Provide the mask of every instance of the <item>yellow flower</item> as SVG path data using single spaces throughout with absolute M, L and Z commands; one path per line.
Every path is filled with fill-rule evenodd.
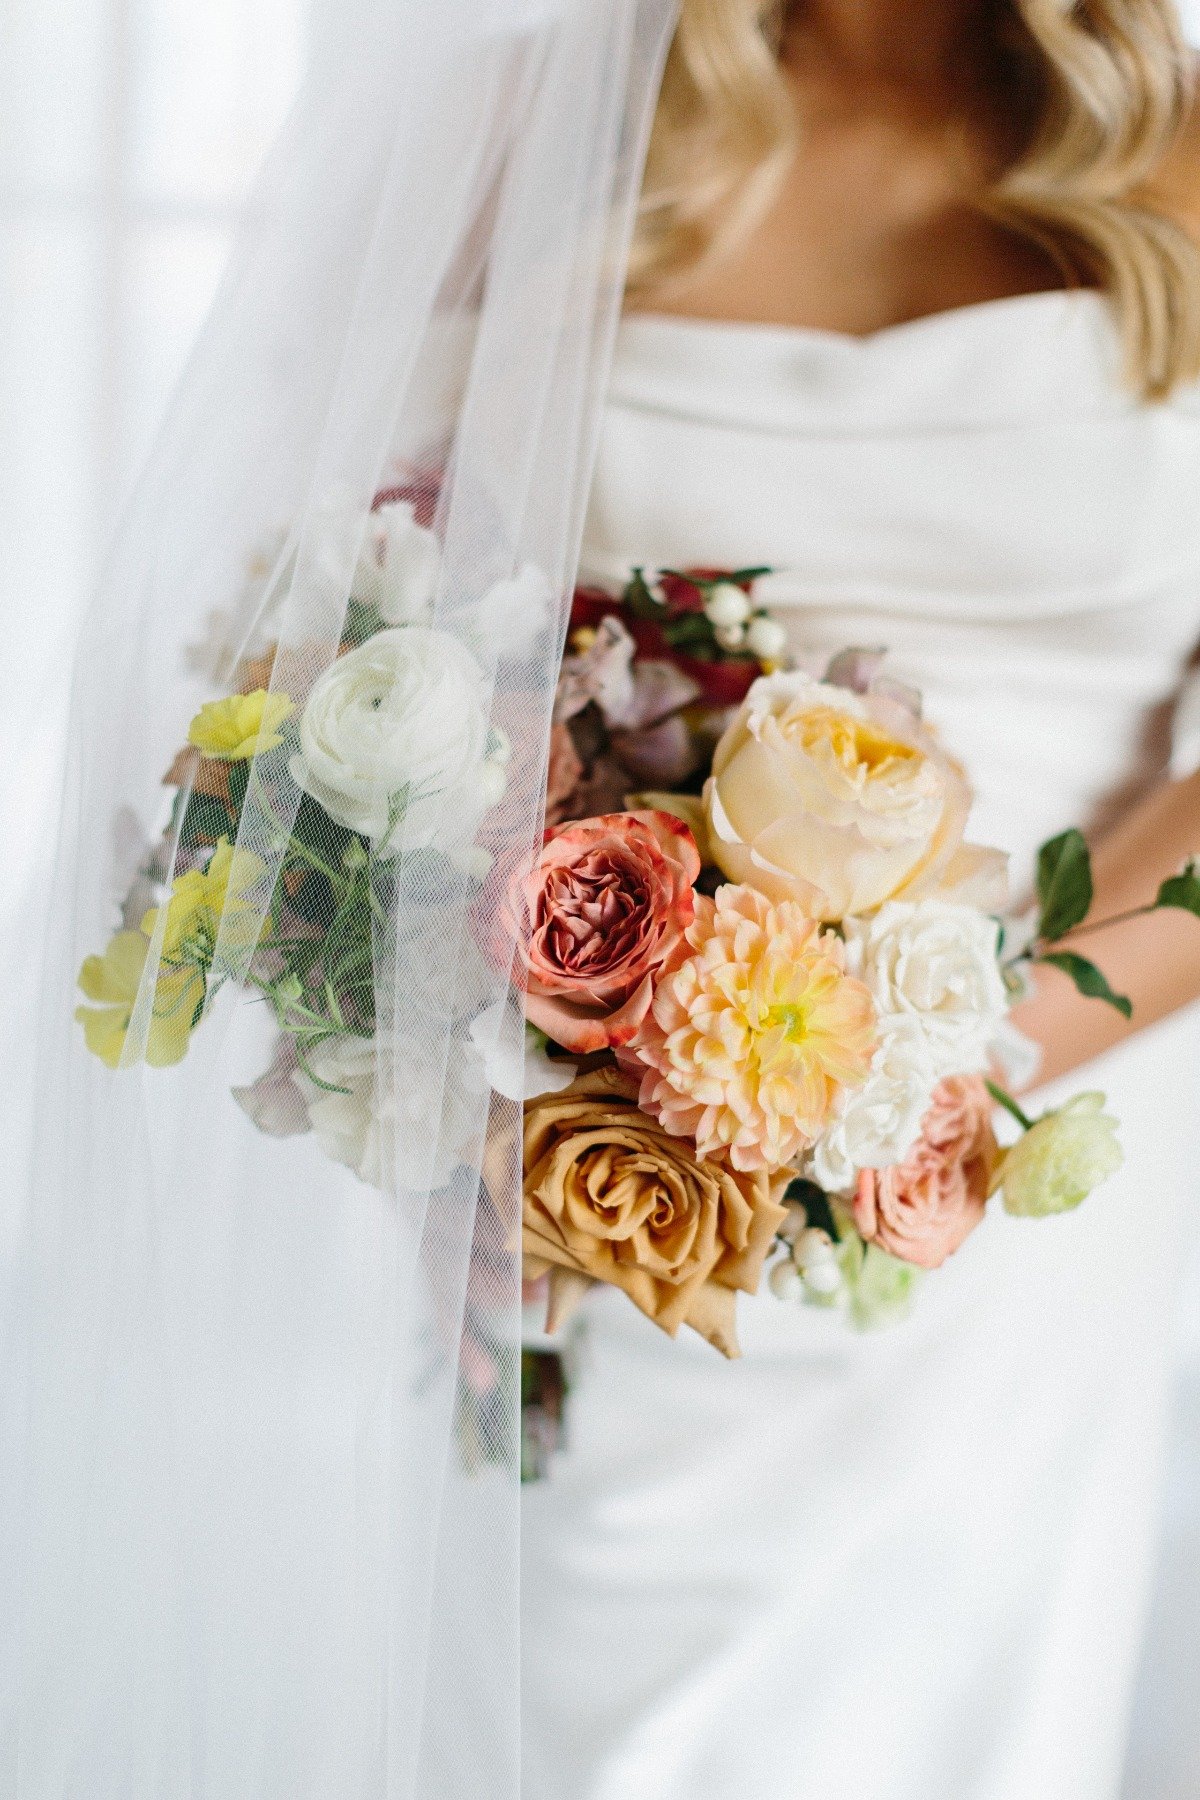
M 167 906 L 162 952 L 166 962 L 209 964 L 223 919 L 227 941 L 231 946 L 245 947 L 254 943 L 260 922 L 258 902 L 249 894 L 264 872 L 265 865 L 256 854 L 230 845 L 229 839 L 221 838 L 205 871 L 190 871 L 175 879 Z M 142 921 L 142 930 L 151 938 L 155 931 L 160 909 L 149 909 Z
M 725 1150 L 736 1170 L 778 1169 L 812 1144 L 826 1121 L 839 1089 L 865 1080 L 875 1046 L 875 1010 L 866 986 L 845 974 L 843 945 L 836 935 L 824 931 L 793 901 L 774 904 L 748 886 L 720 887 L 714 901 L 698 895 L 696 918 L 685 937 L 693 953 L 660 980 L 652 1006 L 631 1048 L 648 1070 L 641 1083 L 640 1104 L 674 1134 L 694 1137 L 701 1157 Z
M 105 953 L 85 958 L 77 982 L 86 997 L 97 1005 L 77 1007 L 75 1018 L 83 1027 L 87 1048 L 113 1070 L 120 1064 L 150 945 L 140 932 L 122 931 L 113 936 Z M 145 1062 L 158 1068 L 180 1061 L 187 1050 L 193 1019 L 204 996 L 204 980 L 198 970 L 191 968 L 159 970 L 145 1048 Z
M 232 762 L 248 760 L 256 754 L 275 748 L 283 739 L 278 728 L 294 713 L 294 703 L 287 694 L 268 692 L 261 688 L 247 694 L 237 694 L 204 705 L 192 721 L 188 733 L 188 741 L 208 757 Z

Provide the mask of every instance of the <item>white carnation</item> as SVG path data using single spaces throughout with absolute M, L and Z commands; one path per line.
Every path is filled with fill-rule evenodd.
M 384 630 L 333 663 L 312 687 L 299 723 L 300 753 L 289 763 L 293 777 L 336 821 L 386 847 L 390 824 L 402 815 L 408 844 L 450 849 L 471 841 L 483 810 L 504 789 L 497 744 L 490 745 L 483 674 L 468 650 L 451 635 L 418 625 Z
M 378 1050 L 375 1038 L 340 1036 L 327 1039 L 307 1052 L 305 1068 L 292 1076 L 304 1099 L 310 1125 L 328 1157 L 352 1169 L 362 1181 L 377 1188 L 419 1191 L 446 1186 L 471 1144 L 480 1124 L 485 1084 L 473 1051 L 454 1058 L 443 1079 L 440 1059 L 430 1058 L 418 1044 Z
M 941 1073 L 922 1021 L 910 1015 L 896 1014 L 880 1020 L 878 1045 L 865 1083 L 843 1090 L 835 1113 L 809 1154 L 809 1173 L 827 1192 L 845 1195 L 854 1187 L 860 1168 L 888 1166 L 901 1161 L 914 1144 Z
M 406 501 L 389 502 L 366 514 L 350 497 L 337 492 L 317 512 L 313 521 L 312 564 L 315 575 L 336 595 L 347 595 L 361 605 L 374 606 L 388 624 L 426 623 L 430 620 L 442 565 L 441 546 L 435 533 L 417 523 L 413 505 Z
M 353 588 L 354 598 L 375 606 L 384 620 L 391 625 L 427 622 L 431 616 L 442 565 L 441 547 L 435 532 L 417 524 L 413 504 L 397 500 L 384 505 L 371 514 Z
M 468 629 L 481 648 L 501 656 L 525 653 L 550 622 L 552 594 L 546 575 L 534 564 L 524 564 L 514 576 L 501 579 L 485 591 L 467 617 Z
M 971 1073 L 987 1067 L 990 1048 L 1007 1015 L 1008 1001 L 998 962 L 996 921 L 972 907 L 931 898 L 920 902 L 889 901 L 871 918 L 845 920 L 848 969 L 867 984 L 880 1015 L 916 1018 L 923 1025 L 939 1075 Z

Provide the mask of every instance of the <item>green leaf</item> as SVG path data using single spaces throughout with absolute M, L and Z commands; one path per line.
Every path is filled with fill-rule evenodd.
M 1089 850 L 1083 835 L 1073 828 L 1042 845 L 1038 853 L 1037 888 L 1040 905 L 1040 936 L 1046 941 L 1055 941 L 1084 920 L 1092 904 L 1093 892 Z
M 218 798 L 193 792 L 188 799 L 180 834 L 182 845 L 189 850 L 201 845 L 217 843 L 221 837 L 230 835 L 232 820 L 229 808 Z
M 1200 874 L 1195 860 L 1190 860 L 1182 872 L 1164 881 L 1160 887 L 1154 903 L 1154 908 L 1175 908 L 1188 911 L 1200 918 Z
M 313 924 L 322 925 L 329 920 L 334 910 L 332 890 L 328 879 L 318 872 L 305 869 L 303 879 L 288 897 L 288 904 L 294 912 Z M 302 865 L 291 865 L 297 869 Z
M 802 1204 L 805 1209 L 807 1226 L 825 1231 L 835 1243 L 840 1241 L 840 1233 L 826 1193 L 818 1184 L 806 1178 L 798 1177 L 789 1183 L 784 1199 Z
M 633 570 L 631 579 L 624 590 L 623 600 L 635 617 L 640 619 L 661 620 L 667 611 L 665 605 L 654 597 L 645 579 L 642 568 L 638 567 Z
M 333 867 L 338 867 L 345 852 L 351 843 L 353 834 L 331 819 L 312 797 L 306 794 L 301 799 L 292 830 L 292 836 L 313 851 Z
M 1074 953 L 1063 951 L 1047 953 L 1035 959 L 1059 969 L 1071 979 L 1079 992 L 1086 997 L 1101 1000 L 1112 1006 L 1127 1019 L 1131 1018 L 1133 1009 L 1131 1001 L 1126 997 L 1115 993 L 1098 967 L 1086 959 Z
M 248 761 L 230 763 L 228 771 L 228 780 L 231 804 L 235 816 L 240 813 L 244 804 L 249 779 L 250 765 Z
M 664 639 L 675 649 L 712 654 L 717 647 L 713 627 L 704 613 L 681 613 L 662 627 Z

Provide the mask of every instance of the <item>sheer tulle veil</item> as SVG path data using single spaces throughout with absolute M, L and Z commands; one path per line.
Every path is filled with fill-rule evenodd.
M 389 0 L 350 14 L 337 51 L 316 70 L 255 194 L 243 240 L 85 622 L 75 681 L 70 766 L 47 928 L 33 1186 L 4 1330 L 0 1790 L 21 1800 L 514 1799 L 518 1792 L 519 1219 L 515 1151 L 522 1024 L 510 997 L 511 948 L 494 926 L 507 869 L 539 833 L 552 696 L 641 167 L 674 9 L 666 0 Z M 172 879 L 203 871 L 184 829 L 196 768 L 176 761 L 192 716 L 251 667 L 279 699 L 303 697 L 346 650 L 385 517 L 424 548 L 428 605 L 395 628 L 424 645 L 448 711 L 469 709 L 476 753 L 396 807 L 382 776 L 358 801 L 373 820 L 370 873 L 354 888 L 361 834 L 339 839 L 336 869 L 311 837 L 318 925 L 353 891 L 370 911 L 372 1032 L 363 1035 L 377 1128 L 370 1171 L 323 1154 L 299 1103 L 348 1091 L 276 1067 L 299 1125 L 270 1114 L 280 997 L 254 960 L 287 846 L 314 786 L 310 773 L 249 762 L 233 851 L 254 874 L 208 948 L 207 1006 L 181 1061 L 156 1055 Z M 115 964 L 90 986 L 124 1031 L 114 1068 L 88 1050 L 75 1014 L 80 966 L 122 928 L 151 940 L 123 1014 Z M 446 718 L 408 689 L 383 702 L 384 728 L 416 732 L 433 763 Z

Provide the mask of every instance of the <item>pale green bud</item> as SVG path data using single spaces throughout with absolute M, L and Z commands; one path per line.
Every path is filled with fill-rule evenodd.
M 1076 1208 L 1096 1187 L 1122 1165 L 1123 1154 L 1116 1136 L 1117 1121 L 1104 1112 L 1105 1096 L 1097 1091 L 1081 1094 L 1036 1121 L 1005 1154 L 995 1184 L 1002 1187 L 1004 1208 L 1011 1214 L 1024 1217 L 1044 1217 Z
M 874 1244 L 865 1244 L 856 1234 L 847 1237 L 839 1247 L 839 1258 L 848 1296 L 850 1320 L 861 1330 L 870 1330 L 897 1322 L 907 1316 L 922 1272 L 912 1265 L 893 1257 Z

